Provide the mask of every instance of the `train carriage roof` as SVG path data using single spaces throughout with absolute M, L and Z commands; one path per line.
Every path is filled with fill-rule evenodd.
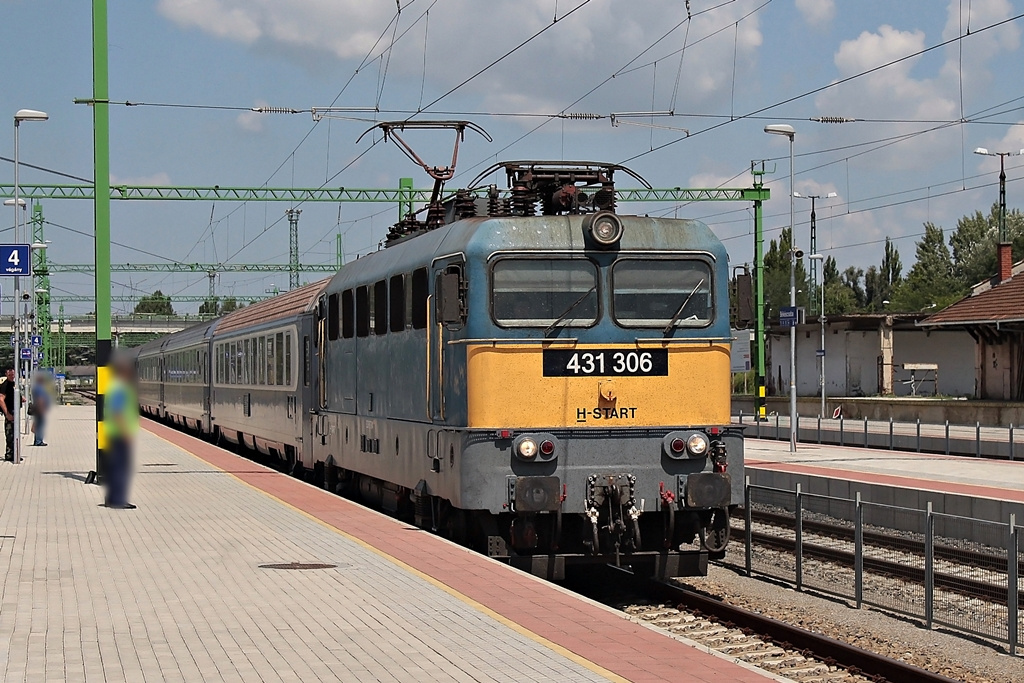
M 214 319 L 202 322 L 185 329 L 166 338 L 162 351 L 168 351 L 183 348 L 208 340 L 220 320 Z
M 291 317 L 310 309 L 330 279 L 328 278 L 298 288 L 262 302 L 255 303 L 230 313 L 219 319 L 214 332 L 219 335 L 284 318 Z

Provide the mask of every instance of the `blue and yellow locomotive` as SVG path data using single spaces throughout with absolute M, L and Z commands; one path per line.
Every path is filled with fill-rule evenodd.
M 511 193 L 485 188 L 430 205 L 425 222 L 410 216 L 392 228 L 386 247 L 347 265 L 330 280 L 288 293 L 288 306 L 272 300 L 245 308 L 191 333 L 196 363 L 210 364 L 192 377 L 210 379 L 186 423 L 214 436 L 276 454 L 332 490 L 344 491 L 538 574 L 559 578 L 567 562 L 610 562 L 664 575 L 704 574 L 708 557 L 723 552 L 729 537 L 728 509 L 742 501 L 743 433 L 730 426 L 730 343 L 727 250 L 700 221 L 622 215 L 615 209 L 614 164 L 513 161 L 502 165 Z M 143 378 L 172 379 L 159 371 L 161 347 L 179 348 L 171 339 L 142 350 Z

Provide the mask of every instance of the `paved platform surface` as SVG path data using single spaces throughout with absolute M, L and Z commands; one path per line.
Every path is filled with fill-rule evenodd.
M 800 474 L 823 476 L 848 480 L 1018 502 L 1024 502 L 1024 463 L 973 457 L 923 454 L 858 447 L 842 447 L 800 443 L 795 454 L 789 452 L 789 443 L 769 440 L 748 439 L 745 443 L 746 466 Z
M 631 622 L 614 612 L 420 531 L 165 427 L 150 424 L 140 437 L 133 499 L 138 510 L 111 510 L 101 506 L 102 491 L 83 482 L 93 463 L 93 408 L 64 406 L 56 410 L 47 448 L 28 448 L 24 464 L 0 464 L 0 678 L 6 681 L 622 681 L 763 681 L 765 676 Z M 335 568 L 310 570 L 267 569 L 260 565 L 293 562 L 335 564 Z

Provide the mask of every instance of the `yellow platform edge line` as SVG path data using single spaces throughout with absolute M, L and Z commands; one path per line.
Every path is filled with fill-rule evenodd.
M 186 453 L 190 456 L 230 476 L 244 485 L 313 521 L 421 579 L 525 637 L 545 647 L 588 670 L 616 683 L 630 683 L 628 679 L 618 675 L 517 623 L 439 580 L 415 568 L 384 551 L 260 488 L 245 481 L 236 475 L 203 459 L 197 455 L 159 435 L 147 430 L 153 436 Z

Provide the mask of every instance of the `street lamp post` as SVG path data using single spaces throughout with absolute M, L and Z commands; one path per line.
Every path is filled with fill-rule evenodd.
M 819 371 L 820 406 L 819 417 L 823 418 L 826 417 L 825 361 L 826 357 L 825 351 L 826 331 L 825 302 L 825 290 L 823 278 L 820 288 L 820 309 L 819 314 L 820 336 L 821 345 L 819 355 L 820 360 Z M 821 261 L 823 267 L 824 255 L 819 253 L 812 253 L 807 257 L 814 262 Z M 836 193 L 829 193 L 833 195 Z
M 764 127 L 764 131 L 769 134 L 788 136 L 790 151 L 790 226 L 791 234 L 790 257 L 790 307 L 795 310 L 796 306 L 796 282 L 795 277 L 797 254 L 795 243 L 794 215 L 795 211 L 794 184 L 794 149 L 795 129 L 789 124 L 770 124 Z M 790 452 L 796 452 L 797 428 L 796 373 L 796 319 L 790 331 Z
M 20 306 L 21 302 L 20 285 L 20 278 L 15 277 L 14 335 L 15 339 L 14 352 L 14 365 L 16 372 L 14 390 L 14 405 L 12 409 L 14 438 L 13 461 L 16 465 L 21 462 L 21 364 L 20 357 L 21 351 Z M 26 109 L 21 109 L 14 114 L 14 202 L 16 219 L 15 224 L 15 243 L 19 243 L 21 235 L 19 226 L 20 222 L 18 209 L 20 188 L 19 183 L 19 142 L 20 124 L 24 121 L 44 121 L 48 119 L 48 115 L 41 111 Z
M 1012 247 L 1006 233 L 1006 203 L 1005 186 L 1006 178 L 1004 166 L 1005 157 L 1012 156 L 1024 155 L 1024 150 L 1003 152 L 991 152 L 985 148 L 979 147 L 974 150 L 975 154 L 990 156 L 998 156 L 1000 160 L 999 191 L 999 207 L 998 260 L 999 264 L 997 274 L 1002 274 L 1003 252 L 1011 252 Z M 1007 258 L 1012 265 L 1012 255 Z

